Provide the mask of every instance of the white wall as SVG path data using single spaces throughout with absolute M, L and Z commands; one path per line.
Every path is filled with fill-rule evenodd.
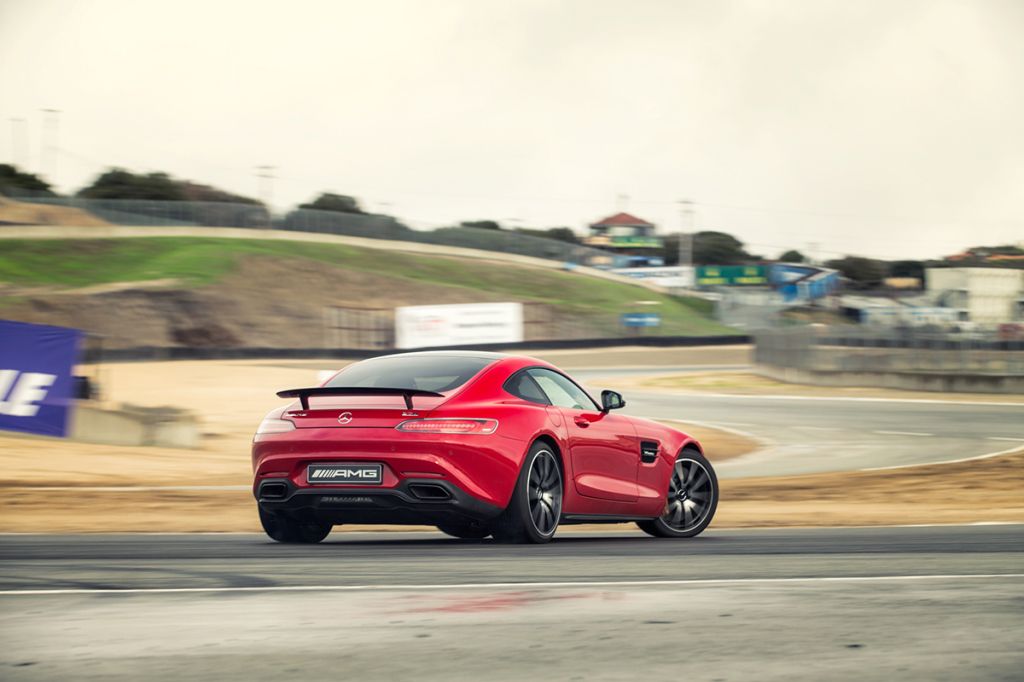
M 938 294 L 944 291 L 966 291 L 966 307 L 970 321 L 985 324 L 994 324 L 1016 320 L 1017 301 L 1024 295 L 1024 270 L 1001 268 L 930 268 L 926 271 L 927 289 L 930 293 Z

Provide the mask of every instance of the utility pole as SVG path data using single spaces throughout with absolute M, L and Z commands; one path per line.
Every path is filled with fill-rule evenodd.
M 808 242 L 806 246 L 807 250 L 806 259 L 808 265 L 818 265 L 818 258 L 817 256 L 820 246 L 817 242 Z
M 678 201 L 681 207 L 681 216 L 682 222 L 679 236 L 678 255 L 678 265 L 684 267 L 691 267 L 693 264 L 693 238 L 694 216 L 694 205 L 691 200 L 686 199 Z
M 9 119 L 11 126 L 11 135 L 12 141 L 11 156 L 11 160 L 13 164 L 19 167 L 24 171 L 28 171 L 27 164 L 27 150 L 26 119 L 19 117 L 13 117 Z
M 261 199 L 268 211 L 271 210 L 272 190 L 272 182 L 276 177 L 274 173 L 277 167 L 270 165 L 261 165 L 256 167 L 259 189 L 259 194 Z
M 43 148 L 42 171 L 52 185 L 56 185 L 58 148 L 59 118 L 61 111 L 53 108 L 45 108 L 40 110 L 44 115 L 44 137 Z

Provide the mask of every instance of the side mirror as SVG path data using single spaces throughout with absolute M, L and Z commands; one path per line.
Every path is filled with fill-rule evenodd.
M 626 403 L 621 394 L 610 390 L 603 390 L 601 393 L 602 411 L 606 412 L 624 407 Z

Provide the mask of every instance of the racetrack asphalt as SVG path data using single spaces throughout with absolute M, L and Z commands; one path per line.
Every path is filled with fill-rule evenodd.
M 270 679 L 312 677 L 339 679 L 634 679 L 666 676 L 693 679 L 1019 679 L 1024 662 L 1019 635 L 1024 624 L 1024 524 L 932 527 L 760 530 L 714 530 L 692 540 L 657 540 L 638 534 L 573 533 L 568 527 L 548 546 L 514 546 L 451 540 L 439 534 L 337 533 L 318 546 L 282 546 L 254 534 L 0 536 L 0 678 L 14 680 L 75 679 Z
M 998 395 L 981 402 L 956 402 L 920 400 L 829 397 L 769 396 L 649 392 L 627 390 L 625 414 L 661 419 L 677 419 L 736 429 L 763 440 L 765 448 L 745 456 L 715 464 L 720 478 L 790 475 L 821 472 L 858 470 L 951 461 L 1024 447 L 1024 403 L 1000 403 Z M 653 376 L 678 373 L 684 368 L 649 369 L 577 370 L 572 373 L 594 389 L 600 389 L 600 377 L 640 374 Z

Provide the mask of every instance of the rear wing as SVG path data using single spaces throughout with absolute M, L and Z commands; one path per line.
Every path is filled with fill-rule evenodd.
M 375 396 L 400 395 L 404 397 L 406 409 L 413 409 L 412 396 L 445 397 L 440 393 L 418 389 L 398 388 L 364 387 L 312 387 L 306 388 L 289 389 L 277 392 L 277 396 L 281 398 L 299 398 L 303 410 L 309 410 L 309 398 L 317 396 Z

